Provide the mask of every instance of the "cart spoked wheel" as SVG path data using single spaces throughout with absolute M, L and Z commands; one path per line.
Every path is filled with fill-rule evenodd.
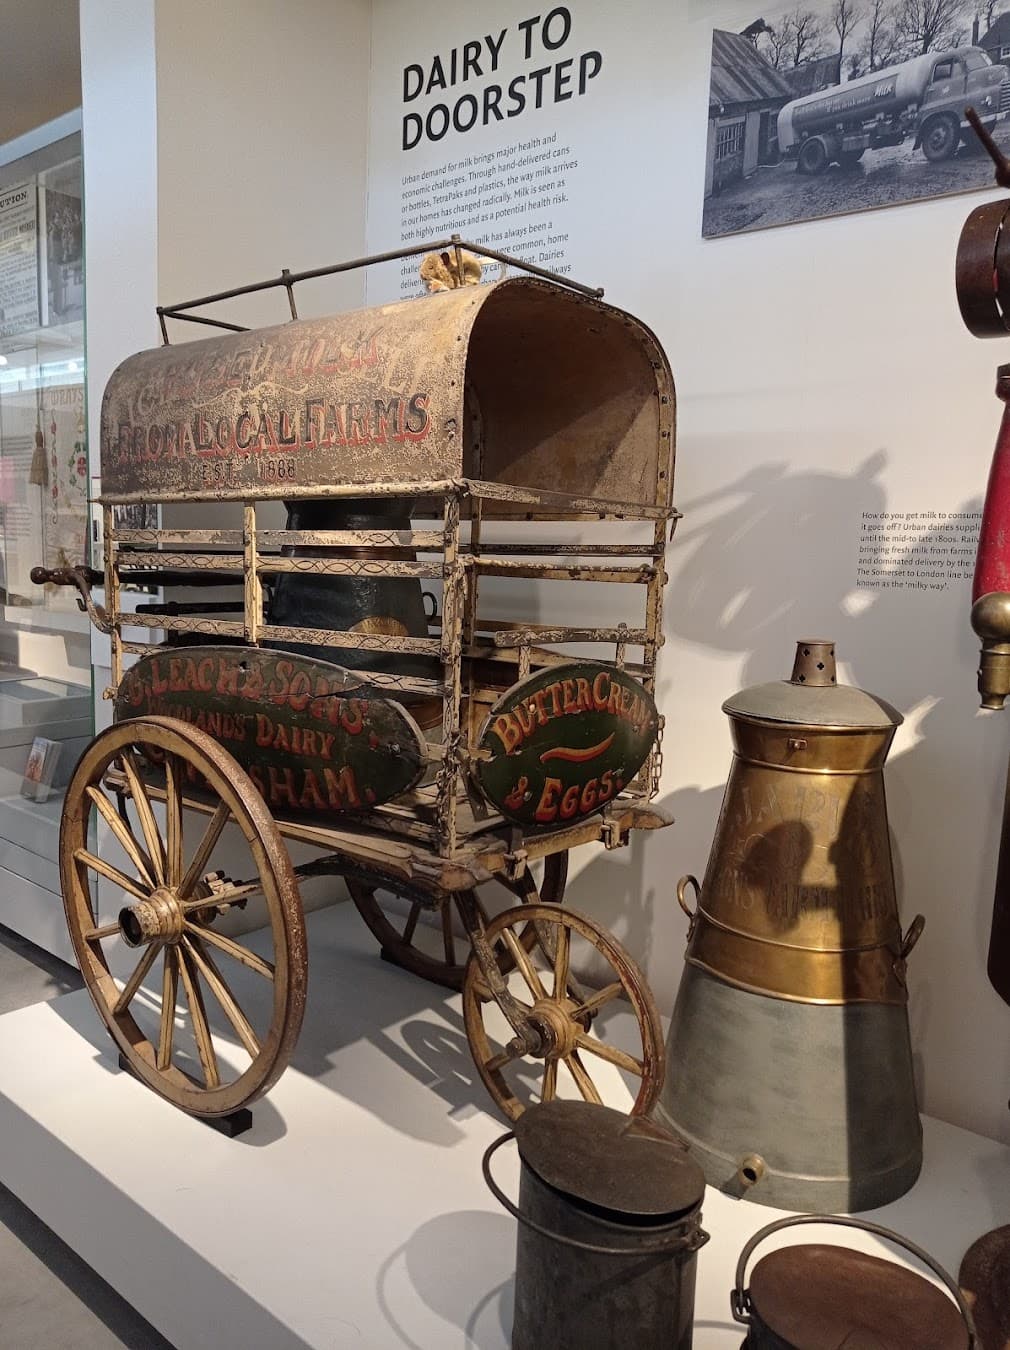
M 123 721 L 101 733 L 82 755 L 68 787 L 61 822 L 60 871 L 70 935 L 91 997 L 127 1064 L 141 1081 L 179 1108 L 198 1116 L 228 1115 L 266 1092 L 284 1070 L 300 1031 L 307 984 L 305 927 L 296 879 L 280 834 L 254 783 L 228 752 L 206 733 L 173 718 L 150 717 Z M 234 866 L 237 857 L 245 880 L 231 881 L 214 869 L 216 859 Z M 203 807 L 184 814 L 183 793 Z
M 509 909 L 489 922 L 484 935 L 495 955 L 506 946 L 516 966 L 508 981 L 508 992 L 524 1026 L 513 1029 L 490 990 L 475 953 L 468 962 L 463 989 L 463 1008 L 466 1031 L 477 1068 L 488 1091 L 507 1116 L 514 1119 L 536 1101 L 568 1096 L 625 1108 L 632 1114 L 645 1114 L 654 1103 L 662 1086 L 664 1057 L 661 1022 L 642 972 L 621 945 L 587 916 L 570 909 L 534 904 Z M 549 940 L 540 940 L 529 954 L 518 943 L 519 932 L 531 921 Z
M 469 950 L 466 936 L 454 922 L 455 911 L 451 893 L 426 892 L 392 880 L 386 882 L 347 875 L 345 880 L 356 908 L 379 943 L 384 959 L 434 983 L 458 992 L 462 988 Z M 539 888 L 534 885 L 533 898 L 545 903 L 560 904 L 563 898 L 567 875 L 567 851 L 545 857 Z M 527 951 L 533 948 L 537 937 L 532 925 L 525 925 L 520 940 Z M 498 955 L 504 971 L 513 967 L 513 959 L 503 944 Z

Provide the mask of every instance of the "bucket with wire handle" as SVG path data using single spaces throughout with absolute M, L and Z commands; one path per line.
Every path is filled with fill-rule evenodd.
M 491 1144 L 483 1158 L 484 1179 L 500 1203 L 518 1220 L 513 1350 L 613 1350 L 632 1345 L 638 1350 L 691 1350 L 697 1251 L 709 1238 L 700 1225 L 705 1178 L 681 1141 L 654 1121 L 583 1101 L 550 1100 L 531 1107 L 516 1121 L 514 1129 Z M 494 1152 L 515 1137 L 522 1163 L 518 1204 L 512 1203 L 493 1179 L 490 1166 Z
M 878 1350 L 981 1350 L 971 1312 L 955 1281 L 929 1254 L 908 1239 L 881 1226 L 855 1218 L 824 1215 L 802 1215 L 783 1219 L 763 1227 L 748 1241 L 740 1255 L 731 1300 L 732 1316 L 749 1328 L 742 1350 Z M 756 1247 L 772 1234 L 789 1227 L 811 1223 L 841 1225 L 873 1234 L 904 1249 L 935 1274 L 950 1294 L 950 1298 L 923 1276 L 894 1262 L 834 1244 L 799 1244 L 774 1250 L 758 1261 L 745 1288 L 747 1263 Z

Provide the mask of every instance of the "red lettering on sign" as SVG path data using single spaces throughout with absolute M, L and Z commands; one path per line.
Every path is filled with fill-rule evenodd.
M 507 754 L 512 752 L 521 742 L 523 737 L 522 729 L 513 714 L 509 712 L 498 716 L 492 724 L 492 728 L 501 741 Z
M 512 712 L 519 724 L 524 738 L 530 735 L 534 726 L 534 716 L 535 710 L 532 704 L 528 705 L 522 702 L 515 705 Z
M 606 691 L 609 675 L 604 671 L 600 671 L 594 678 L 592 688 L 593 706 L 596 711 L 604 711 L 607 707 L 607 695 Z
M 346 706 L 341 699 L 341 709 L 340 722 L 342 727 L 348 734 L 357 735 L 361 733 L 364 725 L 364 718 L 367 713 L 368 701 L 352 698 Z
M 329 768 L 324 768 L 323 775 L 330 806 L 338 809 L 348 806 L 359 806 L 361 802 L 352 768 L 348 764 L 337 774 Z
M 293 807 L 297 807 L 298 799 L 294 784 L 294 772 L 292 768 L 278 769 L 274 766 L 270 765 L 268 769 L 269 793 L 268 800 L 272 805 L 284 802 Z
M 315 773 L 310 769 L 305 769 L 304 774 L 304 782 L 300 802 L 301 807 L 322 810 L 326 809 L 327 803 L 320 789 Z
M 237 664 L 221 659 L 218 669 L 218 674 L 216 684 L 216 693 L 224 695 L 237 696 L 238 669 Z
M 288 692 L 288 701 L 294 711 L 304 711 L 308 704 L 311 696 L 311 682 L 307 673 L 301 669 L 297 669 L 291 680 Z
M 562 789 L 562 783 L 560 779 L 547 777 L 544 782 L 540 800 L 535 811 L 535 820 L 540 823 L 547 824 L 553 822 L 557 815 L 557 797 Z

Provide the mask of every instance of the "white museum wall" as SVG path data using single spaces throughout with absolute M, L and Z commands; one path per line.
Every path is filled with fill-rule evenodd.
M 158 129 L 158 224 L 159 300 L 165 304 L 279 275 L 283 266 L 298 271 L 361 256 L 364 241 L 370 0 L 229 0 L 159 0 L 156 6 Z M 360 272 L 297 287 L 298 311 L 306 316 L 361 306 L 364 290 Z M 290 316 L 283 290 L 242 300 L 228 313 L 237 323 L 282 323 Z M 207 335 L 191 326 L 174 325 L 173 342 Z
M 671 1009 L 681 969 L 686 927 L 673 895 L 676 877 L 704 869 L 732 752 L 721 701 L 745 685 L 789 676 L 795 639 L 822 636 L 837 640 L 843 678 L 888 699 L 905 714 L 886 772 L 902 919 L 925 914 L 926 932 L 910 960 L 911 1026 L 923 1109 L 944 1119 L 1010 1141 L 1010 1013 L 986 982 L 985 966 L 1010 720 L 978 711 L 968 580 L 938 592 L 855 588 L 862 512 L 978 510 L 1000 412 L 992 391 L 996 364 L 1010 358 L 1010 344 L 980 343 L 963 329 L 954 299 L 953 258 L 961 222 L 985 196 L 975 194 L 708 241 L 701 238 L 712 24 L 740 29 L 739 4 L 677 5 L 571 0 L 571 35 L 562 48 L 525 60 L 517 26 L 531 10 L 515 0 L 481 0 L 462 13 L 400 0 L 375 0 L 372 40 L 368 245 L 376 250 L 398 242 L 404 176 L 553 132 L 580 162 L 554 215 L 567 234 L 564 265 L 652 326 L 670 355 L 680 394 L 676 501 L 685 514 L 670 552 L 660 704 L 666 720 L 662 801 L 678 818 L 675 827 L 610 855 L 585 849 L 568 898 L 612 927 L 644 963 L 663 1011 Z M 401 149 L 403 114 L 487 85 L 488 77 L 404 102 L 404 68 L 442 54 L 448 81 L 451 48 L 507 29 L 497 80 L 569 57 L 598 49 L 603 67 L 581 96 L 525 110 L 513 120 Z M 400 274 L 391 269 L 371 285 L 370 303 L 399 294 Z M 484 190 L 499 195 L 505 185 L 500 174 Z

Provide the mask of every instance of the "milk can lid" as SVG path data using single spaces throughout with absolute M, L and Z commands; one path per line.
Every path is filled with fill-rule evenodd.
M 784 1344 L 804 1350 L 835 1350 L 842 1345 L 872 1345 L 875 1350 L 968 1350 L 968 1333 L 957 1306 L 935 1285 L 906 1267 L 858 1251 L 836 1245 L 800 1244 L 773 1251 L 756 1263 L 750 1278 L 749 1293 L 753 1314 Z
M 824 639 L 803 639 L 798 642 L 792 678 L 749 687 L 732 696 L 722 705 L 723 712 L 787 723 L 872 730 L 895 727 L 903 723 L 902 715 L 887 702 L 863 690 L 837 683 L 835 645 L 833 641 Z
M 515 1123 L 514 1129 L 520 1156 L 542 1181 L 566 1195 L 619 1215 L 644 1217 L 677 1216 L 697 1207 L 704 1194 L 705 1176 L 680 1139 L 648 1117 L 624 1115 L 619 1111 L 583 1101 L 554 1099 L 528 1108 Z

